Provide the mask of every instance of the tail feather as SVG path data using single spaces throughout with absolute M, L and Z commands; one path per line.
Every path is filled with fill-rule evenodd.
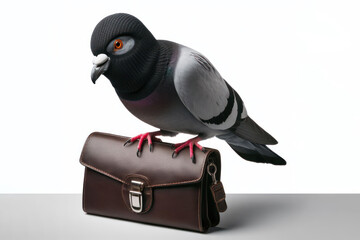
M 248 116 L 240 121 L 240 123 L 234 131 L 234 135 L 235 134 L 240 137 L 253 143 L 256 143 L 266 145 L 272 145 L 277 144 L 277 140 L 263 129 L 254 121 Z
M 276 165 L 286 165 L 286 161 L 278 155 L 269 149 L 267 146 L 259 144 L 254 144 L 255 148 L 256 149 L 252 150 L 238 146 L 233 145 L 229 144 L 232 149 L 239 155 L 246 160 L 255 162 L 260 163 L 270 163 Z
M 225 140 L 236 153 L 246 160 L 255 162 L 260 163 L 268 163 L 276 165 L 286 165 L 286 161 L 270 149 L 265 145 L 251 142 L 243 139 L 233 134 L 227 134 L 225 135 L 216 136 L 219 138 Z

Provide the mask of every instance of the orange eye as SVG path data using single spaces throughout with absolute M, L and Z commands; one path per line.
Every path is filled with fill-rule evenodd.
M 118 39 L 117 38 L 114 42 L 114 49 L 115 51 L 119 50 L 123 47 L 123 43 L 122 40 Z

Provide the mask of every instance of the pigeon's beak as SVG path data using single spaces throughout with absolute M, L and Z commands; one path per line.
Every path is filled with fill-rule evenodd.
M 110 58 L 105 54 L 99 54 L 98 56 L 94 57 L 93 62 L 93 67 L 91 73 L 91 78 L 93 83 L 95 84 L 96 81 L 101 75 L 102 74 L 107 71 L 110 64 Z

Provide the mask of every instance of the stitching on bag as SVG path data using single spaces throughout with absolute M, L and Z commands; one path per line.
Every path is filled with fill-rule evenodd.
M 193 183 L 198 181 L 201 180 L 204 174 L 204 168 L 206 164 L 207 161 L 205 160 L 201 170 L 201 175 L 199 178 L 191 180 L 182 181 L 178 182 L 174 182 L 159 184 L 150 185 L 147 187 L 157 187 L 173 185 L 178 184 Z M 97 171 L 105 175 L 121 182 L 128 185 L 126 182 L 121 179 L 110 174 L 93 166 L 83 162 L 81 158 L 80 163 L 83 164 L 85 166 Z M 208 158 L 208 155 L 214 151 L 211 151 L 206 154 L 205 158 Z
M 126 183 L 122 180 L 121 179 L 114 176 L 104 171 L 90 165 L 83 162 L 81 162 L 84 166 L 89 167 L 89 168 L 99 172 L 118 181 L 128 185 L 127 183 Z
M 216 152 L 213 150 L 209 151 L 205 156 L 205 160 L 203 166 L 202 164 L 201 172 L 201 176 L 199 178 L 191 180 L 188 180 L 180 182 L 172 182 L 168 183 L 160 184 L 151 185 L 151 187 L 165 186 L 173 184 L 178 184 L 191 183 L 196 182 L 202 179 L 204 175 L 204 169 L 208 160 L 208 155 L 209 157 L 210 153 Z
M 198 178 L 193 180 L 189 180 L 178 182 L 172 182 L 168 183 L 160 184 L 149 185 L 148 187 L 157 187 L 166 186 L 182 184 L 189 183 L 193 183 L 198 181 L 202 178 L 203 174 L 204 165 L 202 168 L 202 173 L 201 177 Z M 93 166 L 85 163 L 83 162 L 80 163 L 86 167 L 90 167 L 89 168 L 99 172 L 107 176 L 125 184 L 130 185 L 124 181 L 123 180 L 108 173 Z

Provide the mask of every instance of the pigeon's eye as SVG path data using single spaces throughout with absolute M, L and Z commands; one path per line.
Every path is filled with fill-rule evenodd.
M 114 55 L 122 55 L 128 52 L 133 48 L 135 44 L 135 40 L 131 37 L 127 36 L 119 36 L 110 42 L 107 47 L 107 52 Z
M 123 43 L 121 39 L 116 39 L 114 42 L 114 50 L 116 51 L 122 48 L 123 47 Z

